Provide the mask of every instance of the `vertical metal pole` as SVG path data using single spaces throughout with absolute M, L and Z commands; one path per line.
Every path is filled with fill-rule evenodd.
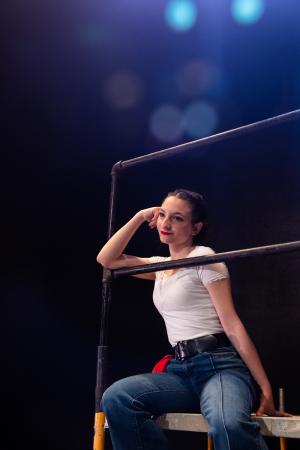
M 284 388 L 279 388 L 279 411 L 284 412 L 285 410 L 285 393 Z M 287 441 L 285 437 L 280 437 L 280 450 L 287 450 Z
M 95 395 L 95 414 L 93 450 L 104 450 L 105 440 L 105 433 L 104 429 L 105 419 L 104 413 L 100 409 L 100 404 L 101 398 L 106 387 L 107 377 L 108 335 L 108 326 L 109 312 L 111 300 L 112 280 L 109 270 L 105 269 L 103 271 L 102 286 L 102 302 L 101 315 L 100 334 L 97 361 L 97 369 Z M 108 238 L 110 238 L 114 231 L 116 207 L 117 183 L 117 173 L 122 167 L 121 161 L 113 166 L 111 174 L 111 187 L 109 213 L 108 234 Z

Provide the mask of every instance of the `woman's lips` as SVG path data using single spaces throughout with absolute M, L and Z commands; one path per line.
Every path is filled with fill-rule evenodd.
M 163 235 L 171 235 L 172 233 L 160 230 L 162 231 L 159 232 Z

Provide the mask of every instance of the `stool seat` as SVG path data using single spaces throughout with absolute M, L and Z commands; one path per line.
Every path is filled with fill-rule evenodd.
M 258 417 L 253 414 L 252 419 L 260 425 L 262 434 L 265 436 L 279 437 L 294 438 L 300 438 L 300 416 L 286 417 L 272 417 L 268 416 Z M 208 426 L 203 414 L 175 413 L 169 413 L 161 416 L 156 419 L 157 422 L 161 428 L 166 430 L 198 432 L 208 432 Z

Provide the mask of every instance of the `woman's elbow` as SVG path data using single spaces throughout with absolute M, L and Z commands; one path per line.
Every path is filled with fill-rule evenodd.
M 105 268 L 109 269 L 108 265 L 109 265 L 108 261 L 106 259 L 101 253 L 100 251 L 96 258 L 97 263 L 98 263 L 104 267 Z
M 96 260 L 103 268 L 112 270 L 120 267 L 120 264 L 116 263 L 118 262 L 114 260 L 113 261 L 106 258 L 101 252 L 97 255 Z

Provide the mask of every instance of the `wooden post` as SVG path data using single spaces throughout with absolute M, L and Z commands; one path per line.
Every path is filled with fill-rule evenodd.
M 214 449 L 213 440 L 211 436 L 209 434 L 207 437 L 207 450 L 212 450 Z
M 104 427 L 105 423 L 105 416 L 103 412 L 98 412 L 95 414 L 94 431 L 94 435 L 93 450 L 104 450 L 105 440 L 105 431 Z

